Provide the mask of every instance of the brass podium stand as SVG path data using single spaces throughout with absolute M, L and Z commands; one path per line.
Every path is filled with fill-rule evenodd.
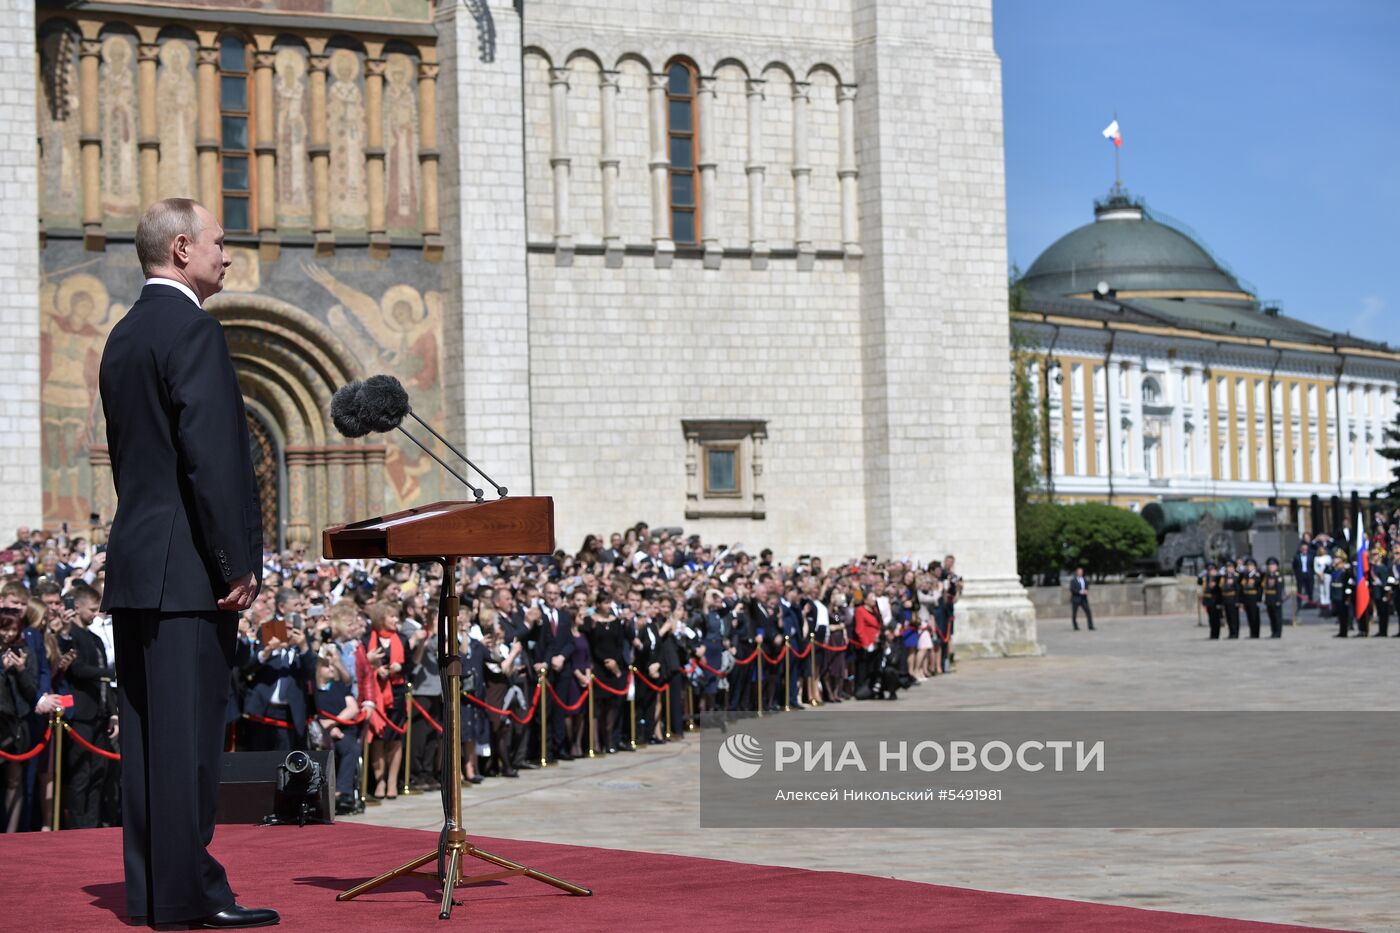
M 442 565 L 443 577 L 439 605 L 439 663 L 444 682 L 444 740 L 448 746 L 443 778 L 444 826 L 438 848 L 337 895 L 337 901 L 347 901 L 405 874 L 437 878 L 443 886 L 439 919 L 450 919 L 455 888 L 520 876 L 546 883 L 576 896 L 591 896 L 590 890 L 485 851 L 471 843 L 462 824 L 461 795 L 461 661 L 457 649 L 456 621 L 460 605 L 454 569 L 459 557 L 549 553 L 553 550 L 553 502 L 547 497 L 520 497 L 483 502 L 442 502 L 354 524 L 325 529 L 322 550 L 327 558 L 385 558 L 407 562 L 433 562 Z M 503 870 L 470 876 L 464 874 L 467 858 L 481 859 Z M 436 872 L 418 870 L 435 859 L 440 863 Z M 457 556 L 429 556 L 449 549 Z

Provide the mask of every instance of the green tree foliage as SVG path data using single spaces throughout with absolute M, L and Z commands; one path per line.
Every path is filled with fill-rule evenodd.
M 1032 367 L 1035 361 L 1034 343 L 1026 336 L 1017 332 L 1014 319 L 1011 328 L 1011 406 L 1014 505 L 1018 516 L 1038 489 L 1039 479 L 1035 464 L 1035 456 L 1040 439 L 1039 420 L 1033 395 Z M 1024 286 L 1019 283 L 1020 274 L 1018 269 L 1013 268 L 1009 285 L 1010 312 L 1019 310 L 1024 294 Z
M 1017 513 L 1017 556 L 1019 573 L 1028 583 L 1033 577 L 1084 565 L 1088 573 L 1096 577 L 1133 570 L 1139 561 L 1152 557 L 1157 547 L 1156 536 L 1151 527 L 1141 516 L 1131 511 L 1099 503 L 1067 505 L 1040 502 L 1028 504 Z
M 1066 568 L 1083 565 L 1087 572 L 1095 576 L 1120 573 L 1133 569 L 1137 562 L 1151 557 L 1156 552 L 1157 542 L 1153 529 L 1140 515 L 1127 510 L 1099 503 L 1083 503 L 1066 507 L 1061 532 L 1063 537 Z
M 1044 502 L 1031 502 L 1018 510 L 1016 517 L 1018 571 L 1024 582 L 1031 583 L 1033 577 L 1052 573 L 1060 570 L 1063 562 L 1063 507 Z
M 1400 391 L 1397 391 L 1397 415 L 1384 432 L 1385 445 L 1379 449 L 1380 455 L 1391 463 L 1392 481 L 1376 491 L 1377 495 L 1391 502 L 1400 501 Z

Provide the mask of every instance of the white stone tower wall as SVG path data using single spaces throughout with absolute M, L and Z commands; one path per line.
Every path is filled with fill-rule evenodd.
M 35 16 L 33 0 L 0 0 L 0 21 L 7 27 L 0 39 L 0 193 L 6 208 L 0 216 L 0 432 L 6 440 L 0 447 L 0 481 L 6 489 L 0 501 L 0 533 L 8 535 L 19 525 L 37 524 L 42 519 L 42 491 L 39 338 L 38 164 L 36 147 Z

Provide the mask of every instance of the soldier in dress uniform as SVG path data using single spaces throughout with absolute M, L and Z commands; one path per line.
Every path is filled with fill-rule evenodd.
M 1389 622 L 1393 608 L 1394 586 L 1394 571 L 1387 550 L 1380 547 L 1375 553 L 1376 560 L 1371 565 L 1370 587 L 1371 599 L 1375 609 L 1378 629 L 1377 633 L 1378 637 L 1388 637 Z
M 1210 561 L 1203 573 L 1198 576 L 1198 584 L 1200 588 L 1200 602 L 1206 613 L 1209 626 L 1209 639 L 1219 640 L 1222 623 L 1222 612 L 1220 594 L 1220 578 L 1216 565 Z
M 1224 565 L 1224 575 L 1219 584 L 1219 595 L 1229 639 L 1238 639 L 1240 630 L 1239 604 L 1241 597 L 1240 581 L 1234 563 L 1227 561 Z
M 1351 629 L 1352 584 L 1347 555 L 1343 549 L 1339 548 L 1334 551 L 1330 569 L 1330 587 L 1331 607 L 1334 618 L 1338 620 L 1339 630 L 1335 637 L 1347 638 Z
M 1270 557 L 1266 562 L 1266 569 L 1262 581 L 1263 600 L 1269 619 L 1271 638 L 1281 638 L 1283 629 L 1282 606 L 1284 583 L 1279 570 L 1279 561 L 1274 557 Z
M 1245 560 L 1245 568 L 1240 577 L 1241 600 L 1249 631 L 1249 638 L 1258 639 L 1261 634 L 1261 625 L 1260 602 L 1262 595 L 1262 576 L 1259 571 L 1257 563 L 1252 556 Z

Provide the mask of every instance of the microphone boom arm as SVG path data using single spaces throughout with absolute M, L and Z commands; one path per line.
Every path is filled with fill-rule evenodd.
M 401 426 L 396 426 L 398 430 L 431 457 L 446 470 L 470 489 L 476 501 L 483 501 L 484 497 L 483 491 L 457 472 L 420 441 Z
M 461 451 L 409 408 L 408 414 L 469 466 L 473 470 L 494 487 L 498 497 L 507 497 L 507 488 L 497 483 L 483 471 Z M 481 492 L 473 487 L 473 491 L 477 494 L 477 498 L 481 499 Z M 471 483 L 466 483 L 470 487 Z

